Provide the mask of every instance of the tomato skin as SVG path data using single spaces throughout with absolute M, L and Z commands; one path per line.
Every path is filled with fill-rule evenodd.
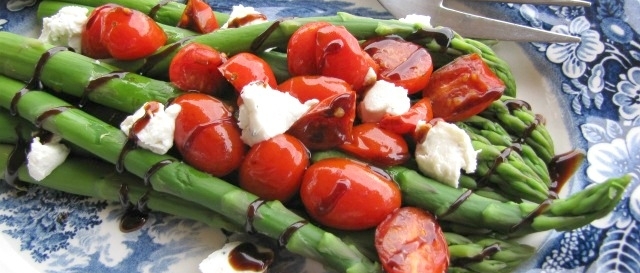
M 324 225 L 334 228 L 349 230 L 360 230 L 375 227 L 393 211 L 401 206 L 401 196 L 398 186 L 388 178 L 375 171 L 372 167 L 354 160 L 343 158 L 329 158 L 317 162 L 311 165 L 305 173 L 300 192 L 301 198 L 306 210 L 312 218 Z
M 121 60 L 133 60 L 145 57 L 153 53 L 167 42 L 167 37 L 165 33 L 155 21 L 145 14 L 139 11 L 119 6 L 110 9 L 104 16 L 102 30 L 100 37 L 100 41 L 106 48 L 112 57 Z
M 425 88 L 433 71 L 433 63 L 430 55 L 426 49 L 416 44 L 403 40 L 400 38 L 382 37 L 367 41 L 363 46 L 364 51 L 367 52 L 378 65 L 380 70 L 378 75 L 380 79 L 391 82 L 408 90 L 408 94 L 413 94 L 418 92 Z
M 226 61 L 226 56 L 220 53 L 216 50 L 208 46 L 196 43 L 190 43 L 179 50 L 171 61 L 169 69 L 169 80 L 182 90 L 187 91 L 192 91 L 214 95 L 218 94 L 226 82 L 226 80 L 217 68 Z
M 219 28 L 219 25 L 214 14 L 212 9 L 209 4 L 202 0 L 188 0 L 184 11 L 178 24 L 178 27 L 187 28 L 198 32 L 203 34 L 211 32 Z
M 317 32 L 316 60 L 319 74 L 321 75 L 339 78 L 349 83 L 356 92 L 362 91 L 366 84 L 366 78 L 370 68 L 365 52 L 362 50 L 358 41 L 345 27 L 331 25 L 319 28 Z
M 353 92 L 349 84 L 342 80 L 337 78 L 322 76 L 311 76 L 298 76 L 292 77 L 278 85 L 278 90 L 284 92 L 288 93 L 299 100 L 302 103 L 312 99 L 317 99 L 321 101 L 332 96 L 349 92 Z
M 408 111 L 400 115 L 385 115 L 378 123 L 379 127 L 402 135 L 407 134 L 412 134 L 415 132 L 418 122 L 421 121 L 429 122 L 433 117 L 433 112 L 431 102 L 429 98 L 422 98 L 411 106 Z
M 339 146 L 340 149 L 365 161 L 380 167 L 388 167 L 402 164 L 408 161 L 411 157 L 407 143 L 402 136 L 393 132 L 383 129 L 372 123 L 364 123 L 353 127 L 351 137 L 343 144 Z
M 200 93 L 186 93 L 176 98 L 173 103 L 181 105 L 182 109 L 178 115 L 175 122 L 174 143 L 186 162 L 198 169 L 216 176 L 223 176 L 238 168 L 241 164 L 247 148 L 240 137 L 241 132 L 234 117 L 225 104 L 216 98 Z
M 250 83 L 258 81 L 264 82 L 273 88 L 277 87 L 275 76 L 270 66 L 262 59 L 256 55 L 248 52 L 242 52 L 244 53 L 239 53 L 229 58 L 228 61 L 221 65 L 218 69 L 227 80 L 227 81 L 233 85 L 239 95 L 244 86 Z
M 309 75 L 319 75 L 314 49 L 316 48 L 316 39 L 318 30 L 322 27 L 332 25 L 327 22 L 311 22 L 302 26 L 292 34 L 287 46 L 287 56 L 288 54 L 287 63 L 289 72 L 292 76 Z
M 504 91 L 505 87 L 504 83 L 494 74 L 478 54 L 473 53 L 461 56 L 435 71 L 432 75 L 429 83 L 423 91 L 423 97 L 427 97 L 431 100 L 435 117 L 441 118 L 449 122 L 461 121 L 483 111 L 492 102 L 501 97 Z
M 281 134 L 274 137 L 251 146 L 239 170 L 239 185 L 244 189 L 266 200 L 277 200 L 285 202 L 292 198 L 299 190 L 303 175 L 309 164 L 309 153 L 305 146 L 299 140 L 292 136 L 285 134 Z
M 110 55 L 106 47 L 101 43 L 101 35 L 103 28 L 103 21 L 106 14 L 113 8 L 118 5 L 112 4 L 106 4 L 95 8 L 89 15 L 87 21 L 83 27 L 81 35 L 81 53 L 86 56 L 96 59 L 110 58 Z
M 332 96 L 321 101 L 315 105 L 291 126 L 287 132 L 302 141 L 309 150 L 320 150 L 333 148 L 345 142 L 351 133 L 356 113 L 356 96 L 355 92 L 349 92 Z
M 375 233 L 375 246 L 382 265 L 386 273 L 439 273 L 446 272 L 449 264 L 449 252 L 447 243 L 441 228 L 433 215 L 423 210 L 413 207 L 402 207 L 392 213 L 383 221 L 377 227 Z

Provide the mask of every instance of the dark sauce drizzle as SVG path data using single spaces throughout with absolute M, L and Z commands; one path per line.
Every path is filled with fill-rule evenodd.
M 443 213 L 437 216 L 440 218 L 442 218 L 447 216 L 454 212 L 473 194 L 473 190 L 469 189 L 468 189 L 455 200 L 444 213 Z
M 291 225 L 279 236 L 278 241 L 278 245 L 285 248 L 293 234 L 301 228 L 308 224 L 308 221 L 304 220 L 299 220 L 301 221 L 296 222 Z
M 89 95 L 97 89 L 105 84 L 109 81 L 116 78 L 123 79 L 129 72 L 115 71 L 98 77 L 90 81 L 87 86 L 84 90 L 79 102 L 77 106 L 81 108 L 85 106 L 89 99 Z
M 171 164 L 177 161 L 173 159 L 166 159 L 158 162 L 151 167 L 145 174 L 143 178 L 143 181 L 145 186 L 149 186 L 150 184 L 150 180 L 153 175 L 163 167 L 170 164 Z
M 34 123 L 36 127 L 40 128 L 43 122 L 47 119 L 51 117 L 59 114 L 66 111 L 75 108 L 72 106 L 59 106 L 47 110 L 37 117 Z
M 26 162 L 28 143 L 19 137 L 17 142 L 10 154 L 8 160 L 6 168 L 4 173 L 3 180 L 10 186 L 20 191 L 26 190 L 26 184 L 19 181 L 18 178 L 18 171 L 21 166 Z M 18 128 L 15 129 L 18 130 Z
M 230 252 L 228 257 L 229 263 L 235 270 L 240 271 L 250 271 L 261 272 L 267 269 L 268 266 L 273 262 L 275 258 L 272 252 L 260 252 L 258 248 L 254 244 L 245 242 L 238 245 Z
M 125 213 L 121 216 L 120 221 L 120 230 L 125 233 L 133 232 L 143 227 L 147 221 L 149 216 L 150 211 L 147 205 L 149 197 L 149 191 L 146 192 L 138 201 L 135 205 L 131 203 L 128 196 L 129 192 L 128 186 L 126 184 L 122 184 L 119 191 L 120 204 L 126 208 Z
M 286 19 L 282 18 L 277 20 L 276 20 L 262 33 L 255 38 L 252 42 L 250 46 L 250 50 L 256 52 L 254 51 L 258 51 L 267 40 L 272 33 L 275 32 L 280 25 L 280 23 L 284 21 Z
M 264 199 L 257 198 L 259 199 L 257 199 L 251 203 L 247 209 L 247 217 L 245 225 L 245 232 L 249 234 L 255 234 L 256 232 L 255 228 L 253 225 L 254 220 L 259 208 L 266 202 Z
M 460 258 L 453 261 L 452 266 L 461 267 L 471 264 L 476 263 L 482 262 L 484 260 L 492 256 L 498 252 L 501 251 L 501 247 L 497 242 L 486 247 L 479 253 L 478 254 L 471 257 L 465 258 Z
M 195 37 L 186 37 L 182 39 L 173 43 L 173 44 L 167 46 L 159 52 L 152 55 L 147 58 L 145 62 L 137 71 L 138 74 L 143 75 L 147 74 L 150 71 L 159 63 L 175 52 L 181 47 Z
M 148 16 L 155 20 L 157 15 L 157 12 L 164 6 L 171 2 L 176 1 L 174 0 L 160 0 L 156 5 L 151 8 L 148 14 Z
M 498 166 L 503 163 L 507 161 L 512 152 L 515 152 L 520 153 L 522 149 L 522 147 L 520 143 L 514 142 L 512 145 L 504 149 L 500 154 L 494 161 L 491 167 L 487 173 L 481 178 L 479 179 L 478 184 L 483 185 L 487 183 L 492 175 L 494 174 Z
M 50 58 L 54 55 L 59 52 L 73 50 L 72 48 L 64 47 L 52 47 L 43 53 L 36 64 L 33 75 L 29 82 L 18 92 L 14 96 L 12 99 L 9 111 L 12 116 L 18 115 L 17 105 L 20 98 L 33 89 L 42 89 L 44 88 L 41 78 L 42 71 L 45 65 Z

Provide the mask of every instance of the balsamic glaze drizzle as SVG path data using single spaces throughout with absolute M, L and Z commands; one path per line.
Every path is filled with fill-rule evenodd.
M 497 242 L 486 247 L 479 253 L 478 254 L 471 257 L 465 258 L 460 258 L 453 261 L 452 266 L 461 267 L 465 266 L 470 264 L 482 262 L 484 260 L 492 256 L 498 252 L 501 251 L 501 247 Z
M 125 170 L 124 164 L 124 160 L 126 156 L 129 152 L 137 147 L 136 141 L 130 138 L 128 138 L 119 154 L 116 164 L 116 171 L 119 173 L 123 173 Z
M 145 62 L 136 72 L 141 75 L 145 75 L 155 67 L 159 63 L 175 52 L 181 47 L 195 37 L 186 37 L 172 44 L 167 46 L 159 52 L 147 57 Z
M 296 222 L 291 225 L 279 236 L 278 241 L 278 245 L 285 248 L 293 234 L 301 228 L 308 224 L 308 221 L 304 220 L 299 220 L 301 221 Z
M 265 203 L 266 203 L 266 200 L 259 198 L 257 199 L 251 203 L 247 209 L 247 219 L 245 225 L 245 232 L 248 234 L 255 234 L 256 232 L 254 225 L 253 227 L 253 222 L 259 208 Z
M 437 216 L 440 218 L 445 217 L 450 214 L 454 212 L 473 194 L 473 190 L 469 189 L 468 189 L 455 200 L 449 207 L 445 212 L 440 215 Z
M 74 108 L 73 106 L 59 106 L 47 110 L 37 117 L 34 123 L 36 127 L 41 127 L 42 123 L 43 122 L 48 118 Z
M 166 159 L 158 162 L 151 167 L 145 174 L 143 178 L 144 183 L 145 187 L 150 185 L 150 180 L 153 175 L 163 167 L 173 163 L 177 161 L 173 159 Z
M 21 166 L 26 162 L 27 158 L 27 151 L 29 144 L 20 137 L 17 142 L 10 154 L 8 160 L 6 168 L 4 173 L 3 180 L 10 186 L 18 190 L 23 191 L 26 189 L 26 185 L 18 180 L 18 171 Z M 15 129 L 18 130 L 18 128 Z
M 40 57 L 34 69 L 34 72 L 32 77 L 26 85 L 20 90 L 16 93 L 12 99 L 9 111 L 12 116 L 18 115 L 17 105 L 20 98 L 30 91 L 30 90 L 37 89 L 39 90 L 44 88 L 41 78 L 42 71 L 47 61 L 54 55 L 59 52 L 73 50 L 72 48 L 64 47 L 53 47 L 44 52 Z
M 85 88 L 77 106 L 81 108 L 85 106 L 89 99 L 89 95 L 97 89 L 105 84 L 110 80 L 115 78 L 122 79 L 129 73 L 127 72 L 115 71 L 103 75 L 91 80 Z
M 150 210 L 147 205 L 150 191 L 148 191 L 142 196 L 140 198 L 136 204 L 131 203 L 129 199 L 129 187 L 125 184 L 121 184 L 119 191 L 119 197 L 121 205 L 126 208 L 125 213 L 121 216 L 120 221 L 120 230 L 125 233 L 136 231 L 144 226 L 148 219 Z
M 148 14 L 148 16 L 155 20 L 157 15 L 157 12 L 164 6 L 171 2 L 176 1 L 174 0 L 160 0 L 156 5 L 151 8 Z
M 250 46 L 250 50 L 256 52 L 254 51 L 258 51 L 267 40 L 272 33 L 279 27 L 281 22 L 285 20 L 281 18 L 281 19 L 276 20 L 262 33 L 255 38 L 252 42 Z

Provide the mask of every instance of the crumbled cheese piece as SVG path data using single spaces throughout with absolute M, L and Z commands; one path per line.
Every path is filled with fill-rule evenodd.
M 271 138 L 286 131 L 303 115 L 314 105 L 318 103 L 318 100 L 310 100 L 304 103 L 300 103 L 299 100 L 287 93 L 276 90 L 261 82 L 254 82 L 246 86 L 242 89 L 241 96 L 243 103 L 239 108 L 239 126 L 242 130 L 241 139 L 247 144 L 251 146 L 257 143 Z
M 477 165 L 477 155 L 479 151 L 475 151 L 472 145 L 471 140 L 464 130 L 453 124 L 442 121 L 438 121 L 432 128 L 428 129 L 424 140 L 417 144 L 415 154 L 416 160 L 420 171 L 426 175 L 454 187 L 458 187 L 458 181 L 460 177 L 460 169 L 464 169 L 466 173 L 474 173 Z M 417 127 L 418 132 L 424 126 L 430 126 L 421 121 Z
M 230 262 L 229 258 L 230 254 L 234 251 L 234 249 L 244 243 L 236 241 L 225 244 L 222 248 L 212 253 L 199 264 L 199 268 L 202 273 L 257 273 L 266 272 L 266 268 L 260 271 L 244 270 L 237 270 Z M 269 252 L 273 255 L 272 251 L 267 249 L 258 247 L 258 251 L 265 253 Z M 266 260 L 267 264 L 271 262 Z
M 422 28 L 432 28 L 432 26 L 430 22 L 431 18 L 430 16 L 414 14 L 411 14 L 404 17 L 405 18 L 400 18 L 399 21 L 403 22 L 417 25 L 421 27 Z
M 408 111 L 411 105 L 407 89 L 395 85 L 395 84 L 382 80 L 378 80 L 371 88 L 367 90 L 362 101 L 359 103 L 359 113 L 360 117 L 363 122 L 379 122 L 386 114 L 395 115 L 399 115 Z
M 365 78 L 363 86 L 367 87 L 371 86 L 375 84 L 377 80 L 377 74 L 375 70 L 371 67 L 370 67 L 365 77 Z
M 70 152 L 69 148 L 64 145 L 65 144 L 60 143 L 61 137 L 57 135 L 54 135 L 49 142 L 42 144 L 39 137 L 34 137 L 30 146 L 30 150 L 27 156 L 27 167 L 29 175 L 37 181 L 40 181 L 47 177 L 52 171 L 65 161 Z
M 232 11 L 228 20 L 223 24 L 222 29 L 252 25 L 258 24 L 262 23 L 267 22 L 265 15 L 257 11 L 252 7 L 245 7 L 242 5 L 234 5 Z
M 120 125 L 121 130 L 128 136 L 131 134 L 131 129 L 137 121 L 148 116 L 148 121 L 146 125 L 135 133 L 137 140 L 137 145 L 145 149 L 147 149 L 157 154 L 164 154 L 172 147 L 175 128 L 175 120 L 181 109 L 180 104 L 173 104 L 165 109 L 163 104 L 156 102 L 147 102 L 132 115 L 128 116 Z M 156 111 L 147 111 L 150 103 L 155 103 L 157 107 Z
M 38 40 L 57 46 L 67 46 L 72 48 L 77 52 L 81 52 L 81 34 L 84 25 L 88 19 L 88 9 L 76 6 L 67 6 L 60 9 L 57 14 L 50 17 L 43 18 L 43 30 Z

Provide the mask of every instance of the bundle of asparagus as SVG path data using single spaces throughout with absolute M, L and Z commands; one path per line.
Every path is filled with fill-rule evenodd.
M 82 106 L 88 100 L 131 114 L 147 101 L 153 100 L 165 103 L 182 92 L 170 84 L 135 73 L 144 70 L 145 75 L 166 76 L 168 64 L 176 49 L 184 44 L 177 37 L 193 36 L 192 33 L 176 31 L 167 26 L 164 31 L 175 32 L 174 42 L 147 59 L 117 66 L 94 60 L 70 51 L 51 53 L 59 48 L 4 31 L 0 34 L 0 92 L 0 106 L 46 130 L 59 134 L 67 141 L 112 164 L 122 164 L 127 171 L 150 182 L 151 190 L 134 182 L 134 177 L 122 178 L 130 189 L 131 199 L 138 200 L 144 190 L 151 191 L 148 197 L 152 209 L 181 215 L 230 230 L 238 230 L 249 222 L 252 229 L 275 239 L 290 235 L 284 243 L 288 250 L 319 261 L 342 272 L 377 272 L 381 270 L 373 257 L 366 257 L 361 251 L 366 245 L 355 243 L 351 246 L 332 234 L 308 223 L 295 231 L 290 228 L 304 219 L 287 209 L 277 201 L 263 202 L 256 197 L 222 180 L 200 172 L 170 156 L 163 156 L 139 149 L 128 150 L 125 136 L 117 129 L 48 93 L 39 91 L 31 84 L 25 93 L 24 83 L 38 81 L 51 90 L 80 98 Z M 452 188 L 404 167 L 394 167 L 387 170 L 401 187 L 404 203 L 431 211 L 457 230 L 482 230 L 492 235 L 519 236 L 550 229 L 565 230 L 580 227 L 610 212 L 618 203 L 630 177 L 615 178 L 564 199 L 549 199 L 551 180 L 546 164 L 551 162 L 554 154 L 552 142 L 541 120 L 525 107 L 514 108 L 513 98 L 506 97 L 494 103 L 482 114 L 460 124 L 472 138 L 475 149 L 481 149 L 478 177 L 463 176 L 461 183 L 479 191 Z M 392 34 L 410 38 L 425 31 L 416 26 L 392 20 L 379 20 L 342 14 L 330 17 L 302 18 L 220 31 L 194 37 L 190 40 L 206 44 L 230 55 L 238 52 L 283 46 L 294 31 L 307 21 L 326 21 L 343 26 L 360 39 Z M 531 248 L 502 241 L 476 243 L 451 233 L 449 239 L 454 271 L 510 270 L 533 253 Z M 430 30 L 436 35 L 416 40 L 442 59 L 473 52 L 481 54 L 482 58 L 507 85 L 507 95 L 515 96 L 515 85 L 507 65 L 485 44 L 454 35 L 445 43 L 437 38 L 447 33 L 440 28 Z M 70 187 L 58 182 L 60 176 L 51 176 L 43 181 L 44 185 L 73 193 L 114 200 L 115 191 L 123 182 L 116 183 L 100 177 L 111 177 L 114 168 L 106 168 L 95 177 L 85 173 L 87 181 L 104 180 L 104 192 L 97 192 L 80 186 Z M 174 2 L 159 6 L 149 1 L 134 1 L 118 0 L 113 2 L 149 13 L 161 23 L 175 26 L 185 6 Z M 0 116 L 3 132 L 15 132 L 16 119 L 4 114 Z M 268 55 L 272 66 L 286 67 L 286 55 L 275 53 Z M 67 4 L 43 0 L 41 7 L 50 7 L 50 12 L 41 9 L 41 17 Z M 7 165 L 10 147 L 0 146 L 0 167 Z M 16 133 L 0 134 L 1 143 L 14 143 L 20 138 Z M 519 153 L 509 153 L 501 164 L 495 164 L 505 150 L 518 144 Z M 93 6 L 105 3 L 99 1 L 66 0 L 70 3 Z M 79 172 L 74 158 L 63 164 L 65 170 Z M 249 218 L 246 213 L 257 202 L 262 203 Z M 20 180 L 33 182 L 21 167 Z M 490 254 L 488 249 L 495 244 L 501 249 Z M 219 21 L 227 20 L 225 14 L 216 14 Z M 487 187 L 494 194 L 480 194 Z M 161 162 L 168 162 L 158 169 L 154 167 Z M 264 38 L 256 45 L 255 40 L 260 36 Z M 521 198 L 534 202 L 520 202 Z M 122 72 L 123 67 L 132 72 Z

